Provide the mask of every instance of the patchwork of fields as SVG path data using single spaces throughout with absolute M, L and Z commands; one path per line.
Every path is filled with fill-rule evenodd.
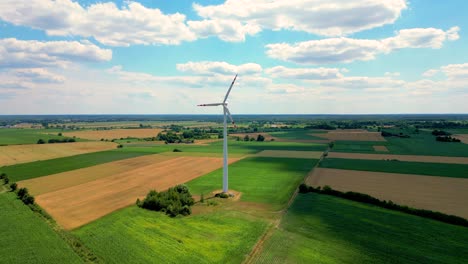
M 338 169 L 316 168 L 308 178 L 306 183 L 313 186 L 330 186 L 334 189 L 342 191 L 353 191 L 368 194 L 382 200 L 390 200 L 398 204 L 406 205 L 411 207 L 436 211 L 468 218 L 468 207 L 465 205 L 468 200 L 468 180 L 461 178 L 439 177 L 410 174 L 388 173 L 365 171 L 343 170 Z
M 162 129 L 113 129 L 111 130 L 88 130 L 82 131 L 68 132 L 62 133 L 66 136 L 94 140 L 108 139 L 108 140 L 124 138 L 130 137 L 131 138 L 139 138 L 156 137 L 158 133 L 162 131 Z
M 45 160 L 62 157 L 71 156 L 87 153 L 96 152 L 113 149 L 116 149 L 117 144 L 110 142 L 75 142 L 71 143 L 38 144 L 18 145 L 0 146 L 0 167 L 5 166 L 41 160 Z
M 131 160 L 119 161 L 92 167 L 26 181 L 20 182 L 20 186 L 26 186 L 34 193 L 38 193 L 36 200 L 64 229 L 72 229 L 99 218 L 111 212 L 134 203 L 137 198 L 142 198 L 150 189 L 164 190 L 172 186 L 183 183 L 221 167 L 223 162 L 220 158 L 204 157 L 173 157 L 156 155 L 137 158 Z M 237 161 L 233 158 L 230 162 Z

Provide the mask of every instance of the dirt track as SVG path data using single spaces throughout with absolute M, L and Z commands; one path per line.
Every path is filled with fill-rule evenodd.
M 10 165 L 35 161 L 44 160 L 75 155 L 112 149 L 116 148 L 117 144 L 110 142 L 75 142 L 73 143 L 65 143 L 43 144 L 14 145 L 4 146 L 0 146 L 0 167 Z
M 64 136 L 71 137 L 76 136 L 74 137 L 93 140 L 110 139 L 108 140 L 117 139 L 130 137 L 133 138 L 139 138 L 156 137 L 158 133 L 162 131 L 162 129 L 113 129 L 111 130 L 89 130 L 83 131 L 69 132 L 63 133 Z
M 377 198 L 387 200 L 391 200 L 395 203 L 421 209 L 426 209 L 455 215 L 468 218 L 468 206 L 465 205 L 468 200 L 468 179 L 426 176 L 404 174 L 343 170 L 335 169 L 315 168 L 313 172 L 306 181 L 307 184 L 314 186 L 321 186 L 328 185 L 335 189 L 342 191 L 354 191 L 368 194 Z
M 150 189 L 155 189 L 159 191 L 164 190 L 174 185 L 186 182 L 219 168 L 222 167 L 222 159 L 210 157 L 179 157 L 131 170 L 127 170 L 117 174 L 81 184 L 36 196 L 36 200 L 60 225 L 66 229 L 72 229 L 78 227 L 101 217 L 111 212 L 121 208 L 135 203 L 136 199 L 144 197 Z M 231 163 L 238 159 L 231 159 Z
M 402 161 L 422 162 L 435 163 L 441 163 L 462 164 L 468 164 L 468 157 L 457 157 L 435 156 L 430 156 L 408 155 L 403 155 L 381 154 L 372 154 L 352 153 L 330 152 L 328 154 L 328 158 L 335 158 L 356 159 L 379 160 L 395 159 Z

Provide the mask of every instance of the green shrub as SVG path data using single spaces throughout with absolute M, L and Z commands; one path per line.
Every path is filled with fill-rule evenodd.
M 191 195 L 187 186 L 183 185 L 177 185 L 177 186 L 170 188 L 166 191 L 162 192 L 158 192 L 152 189 L 147 195 L 143 201 L 137 200 L 137 206 L 150 210 L 159 211 L 165 212 L 168 216 L 174 217 L 180 214 L 183 215 L 187 215 L 191 214 L 190 206 L 194 205 L 194 200 Z
M 4 184 L 8 184 L 9 182 L 9 178 L 6 174 L 3 178 L 4 182 Z
M 216 197 L 221 198 L 229 198 L 229 194 L 227 193 L 221 192 L 223 193 L 218 193 L 214 196 Z
M 17 196 L 21 199 L 26 195 L 30 194 L 29 193 L 27 188 L 20 188 L 18 191 Z
M 37 142 L 37 144 L 45 144 L 46 143 L 43 139 L 39 139 Z
M 11 183 L 10 186 L 11 191 L 16 191 L 17 187 L 17 183 Z
M 182 150 L 176 148 L 172 150 L 174 151 L 172 152 L 182 152 Z

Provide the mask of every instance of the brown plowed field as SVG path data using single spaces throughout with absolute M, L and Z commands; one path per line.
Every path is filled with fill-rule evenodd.
M 392 159 L 403 161 L 417 162 L 440 163 L 463 164 L 468 164 L 468 157 L 457 157 L 435 156 L 430 156 L 408 155 L 403 155 L 381 154 L 374 154 L 352 153 L 330 152 L 328 154 L 329 159 L 330 158 L 358 159 L 375 160 L 394 160 Z
M 461 140 L 463 143 L 468 144 L 468 134 L 457 134 L 452 136 L 454 137 Z
M 158 133 L 162 131 L 162 129 L 113 129 L 111 130 L 92 130 L 69 132 L 63 133 L 64 136 L 70 137 L 74 137 L 93 140 L 108 139 L 110 140 L 130 137 L 133 138 L 139 138 L 156 137 Z
M 111 212 L 121 208 L 135 203 L 136 199 L 144 197 L 150 189 L 155 189 L 159 191 L 164 190 L 172 186 L 186 182 L 219 168 L 222 167 L 222 159 L 209 157 L 179 157 L 142 167 L 131 170 L 127 170 L 117 174 L 81 184 L 36 196 L 36 200 L 60 225 L 66 229 L 72 229 L 78 227 L 101 217 Z M 231 159 L 231 163 L 238 159 Z M 101 170 L 94 173 L 103 173 Z
M 377 151 L 383 152 L 387 152 L 389 151 L 386 146 L 373 146 L 374 150 Z
M 314 159 L 318 159 L 322 156 L 323 152 L 315 151 L 292 151 L 272 150 L 264 150 L 254 155 L 257 157 L 273 157 L 294 158 L 303 158 Z
M 43 144 L 16 145 L 0 146 L 0 167 L 10 165 L 35 161 L 44 160 L 75 155 L 112 149 L 116 148 L 117 144 L 110 142 L 76 142 L 72 143 L 65 143 Z
M 369 132 L 364 130 L 360 130 L 356 129 L 357 130 L 342 130 L 330 131 L 327 133 L 323 133 L 314 134 L 314 136 L 321 137 L 331 140 L 355 141 L 387 141 L 382 137 L 380 132 Z
M 154 154 L 156 155 L 150 155 L 116 161 L 85 168 L 65 172 L 42 177 L 27 180 L 18 182 L 19 187 L 27 187 L 30 192 L 35 196 L 51 192 L 70 187 L 92 181 L 114 175 L 127 171 L 130 171 L 138 168 L 155 164 L 175 158 L 167 155 Z
M 468 218 L 468 207 L 466 203 L 468 200 L 468 179 L 402 174 L 346 170 L 319 168 L 315 168 L 312 174 L 307 178 L 306 183 L 313 186 L 321 186 L 328 185 L 335 189 L 342 191 L 353 191 L 368 194 L 377 198 L 385 200 L 391 200 L 395 203 L 421 209 L 426 209 L 455 215 Z

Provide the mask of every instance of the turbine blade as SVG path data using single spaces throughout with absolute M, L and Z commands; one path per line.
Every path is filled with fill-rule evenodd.
M 200 104 L 196 106 L 216 106 L 223 105 L 223 103 L 211 103 L 209 104 Z
M 237 75 L 236 73 L 235 77 L 232 82 L 225 96 L 223 103 L 224 103 L 226 102 L 232 88 L 236 80 L 237 76 Z
M 232 117 L 228 108 L 226 107 L 224 107 L 225 110 L 234 127 L 236 127 L 235 123 Z

